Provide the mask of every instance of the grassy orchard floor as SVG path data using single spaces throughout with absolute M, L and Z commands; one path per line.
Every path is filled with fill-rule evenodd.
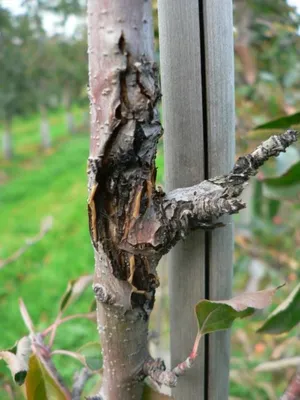
M 15 158 L 11 163 L 0 158 L 0 201 L 1 213 L 0 236 L 0 259 L 5 259 L 23 245 L 26 239 L 34 236 L 39 232 L 41 219 L 50 214 L 54 220 L 53 227 L 41 241 L 31 247 L 17 261 L 6 266 L 0 270 L 0 308 L 1 324 L 0 349 L 10 347 L 19 337 L 28 334 L 19 313 L 18 298 L 22 297 L 39 332 L 51 324 L 57 314 L 59 302 L 69 280 L 93 272 L 93 257 L 88 230 L 86 207 L 86 162 L 88 154 L 88 132 L 79 132 L 72 137 L 66 133 L 65 116 L 61 109 L 50 114 L 51 134 L 53 141 L 53 149 L 47 154 L 39 153 L 39 117 L 35 116 L 25 119 L 15 120 L 13 127 Z M 262 341 L 264 345 L 273 338 L 262 338 L 254 333 L 259 324 L 249 320 L 236 322 L 233 332 L 233 368 L 239 371 L 241 363 L 247 358 L 247 365 L 255 366 L 270 357 L 272 346 L 260 353 L 255 351 L 255 343 Z M 59 327 L 54 348 L 73 350 L 88 342 L 98 338 L 94 323 L 84 320 L 76 320 Z M 268 398 L 263 390 L 257 387 L 251 389 L 252 383 L 239 378 L 231 383 L 231 394 L 237 398 L 253 400 Z M 56 356 L 55 360 L 62 374 L 69 382 L 74 372 L 79 366 L 78 362 L 63 356 Z M 90 289 L 69 309 L 68 313 L 83 312 L 88 311 L 93 297 L 92 290 Z M 245 352 L 245 339 L 238 339 L 238 330 L 245 332 L 249 339 L 249 346 L 254 352 L 247 356 Z M 163 164 L 162 149 L 160 145 L 158 152 L 158 181 L 162 183 Z M 8 376 L 8 370 L 1 361 L 0 366 L 0 398 L 7 398 L 1 391 L 1 379 Z M 246 276 L 245 270 L 235 274 L 235 284 L 241 289 Z M 165 342 L 168 332 L 166 308 L 164 305 L 162 330 Z M 271 380 L 272 375 L 265 373 L 251 378 L 264 384 Z M 84 109 L 74 108 L 74 114 L 78 125 L 81 121 Z M 165 295 L 164 304 L 168 301 Z

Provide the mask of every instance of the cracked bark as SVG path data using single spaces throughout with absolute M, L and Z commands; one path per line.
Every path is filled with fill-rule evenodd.
M 162 132 L 155 106 L 160 96 L 157 67 L 153 61 L 152 7 L 150 1 L 130 0 L 88 0 L 89 91 L 91 116 L 91 130 L 90 153 L 88 161 L 88 207 L 90 232 L 95 254 L 94 290 L 97 303 L 97 318 L 103 353 L 104 369 L 102 386 L 99 396 L 104 400 L 118 400 L 141 399 L 143 390 L 143 380 L 146 376 L 157 377 L 165 383 L 175 385 L 174 374 L 162 373 L 164 366 L 160 360 L 152 360 L 147 348 L 148 320 L 155 301 L 155 291 L 159 284 L 156 268 L 160 258 L 191 231 L 198 228 L 210 229 L 220 225 L 214 219 L 219 216 L 236 212 L 245 206 L 238 197 L 250 176 L 255 174 L 258 167 L 272 155 L 276 155 L 296 139 L 296 133 L 292 130 L 278 137 L 272 137 L 251 154 L 238 160 L 230 174 L 208 180 L 190 188 L 178 189 L 166 194 L 155 188 L 156 171 L 155 162 L 157 144 Z

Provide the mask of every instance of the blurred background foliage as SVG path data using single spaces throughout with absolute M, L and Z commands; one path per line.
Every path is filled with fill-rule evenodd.
M 27 332 L 20 315 L 18 298 L 23 298 L 38 331 L 43 331 L 54 322 L 59 310 L 60 301 L 69 280 L 93 272 L 93 255 L 88 232 L 86 210 L 86 162 L 89 144 L 88 132 L 87 63 L 87 36 L 85 22 L 85 0 L 43 0 L 1 1 L 0 7 L 0 126 L 2 145 L 0 160 L 0 199 L 1 213 L 0 236 L 0 271 L 1 277 L 0 298 L 1 331 L 0 348 L 7 348 Z M 286 0 L 234 0 L 234 20 L 236 87 L 236 133 L 237 155 L 249 151 L 270 134 L 279 133 L 291 126 L 300 127 L 300 61 L 299 14 Z M 286 281 L 287 285 L 276 296 L 274 308 L 292 291 L 299 281 L 300 239 L 300 169 L 299 146 L 295 145 L 284 154 L 267 164 L 246 190 L 245 199 L 249 206 L 236 219 L 236 237 L 234 275 L 234 292 L 251 291 Z M 240 320 L 235 325 L 232 336 L 231 399 L 277 399 L 296 370 L 292 361 L 283 367 L 278 366 L 278 360 L 300 356 L 299 327 L 279 336 L 254 333 L 267 313 L 255 317 L 252 322 Z M 87 319 L 75 319 L 58 328 L 53 349 L 75 350 L 89 341 L 98 340 L 94 322 Z M 151 345 L 156 355 L 168 356 L 168 305 L 166 269 L 161 264 L 161 283 L 152 320 L 152 328 L 159 333 Z M 19 399 L 23 395 L 13 384 L 5 366 L 0 363 L 0 398 Z M 69 383 L 78 365 L 78 361 L 58 355 L 53 360 Z M 93 292 L 88 288 L 76 303 L 69 305 L 68 314 L 90 312 Z M 158 183 L 163 186 L 163 140 L 157 154 Z M 156 0 L 154 1 L 155 43 L 158 59 L 159 54 Z M 43 231 L 43 220 L 51 215 L 53 223 L 47 231 Z M 254 369 L 268 361 L 274 363 L 262 373 Z M 49 29 L 49 19 L 54 21 Z

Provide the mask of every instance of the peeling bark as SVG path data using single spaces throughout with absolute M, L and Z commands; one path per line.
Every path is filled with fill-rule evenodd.
M 143 388 L 143 380 L 146 376 L 171 386 L 176 384 L 178 378 L 172 373 L 165 372 L 164 364 L 159 360 L 153 360 L 149 354 L 147 343 L 149 316 L 154 305 L 155 291 L 159 284 L 156 269 L 159 260 L 179 240 L 196 228 L 213 228 L 220 225 L 215 222 L 215 217 L 236 212 L 245 206 L 238 198 L 243 189 L 245 183 L 270 156 L 277 155 L 296 139 L 296 132 L 289 131 L 280 136 L 274 136 L 257 148 L 253 153 L 238 159 L 230 174 L 208 180 L 190 188 L 178 189 L 166 194 L 155 188 L 156 170 L 155 161 L 157 144 L 162 132 L 155 105 L 160 97 L 157 67 L 153 60 L 152 10 L 150 1 L 130 0 L 88 0 L 89 87 L 91 123 L 90 155 L 88 161 L 88 208 L 90 233 L 95 253 L 94 291 L 97 303 L 97 318 L 103 353 L 104 367 L 102 388 L 98 396 L 105 400 L 118 400 L 141 399 Z

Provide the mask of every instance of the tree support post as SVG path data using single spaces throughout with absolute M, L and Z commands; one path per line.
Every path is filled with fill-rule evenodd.
M 233 164 L 234 148 L 234 82 L 232 0 L 158 0 L 163 108 L 166 181 L 167 190 L 189 185 L 229 171 Z M 183 242 L 179 243 L 169 256 L 170 302 L 171 324 L 171 361 L 174 366 L 182 360 L 191 349 L 196 329 L 196 325 L 193 307 L 200 298 L 225 299 L 231 297 L 233 236 L 230 217 L 226 217 L 226 227 L 205 233 L 201 232 L 194 233 Z M 229 332 L 213 333 L 206 340 L 199 352 L 199 360 L 193 369 L 173 392 L 176 399 L 187 399 L 224 400 L 228 392 L 228 384 L 230 351 Z

